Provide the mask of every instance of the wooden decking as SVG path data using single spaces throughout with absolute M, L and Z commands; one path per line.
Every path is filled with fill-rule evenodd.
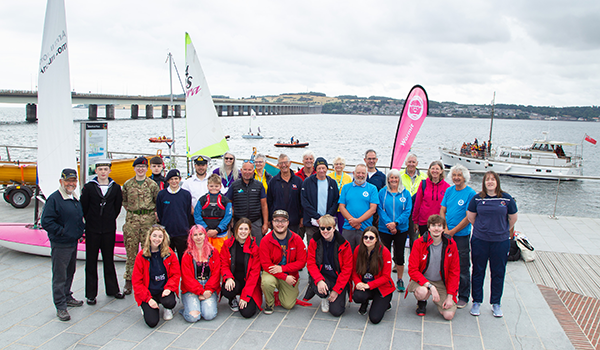
M 542 285 L 559 290 L 567 291 L 594 298 L 600 299 L 600 256 L 596 255 L 578 254 L 554 252 L 542 251 L 536 251 L 536 260 L 526 264 L 529 273 L 534 283 Z

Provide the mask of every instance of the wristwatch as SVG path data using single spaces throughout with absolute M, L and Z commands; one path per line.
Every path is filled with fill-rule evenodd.
M 429 283 L 427 287 L 428 290 L 430 290 L 433 285 L 430 283 Z

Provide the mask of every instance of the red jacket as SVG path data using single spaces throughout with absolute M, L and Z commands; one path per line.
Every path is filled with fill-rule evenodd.
M 453 295 L 454 302 L 457 303 L 457 296 L 460 278 L 460 270 L 459 253 L 456 244 L 453 239 L 442 235 L 443 253 L 443 257 L 440 268 L 443 273 L 441 276 L 446 287 L 447 293 Z M 428 282 L 423 274 L 426 270 L 429 263 L 429 246 L 433 244 L 433 240 L 430 236 L 429 231 L 420 238 L 415 241 L 409 258 L 408 271 L 410 279 L 422 286 Z
M 148 303 L 153 298 L 148 288 L 150 276 L 149 274 L 150 258 L 143 256 L 143 250 L 138 253 L 136 257 L 132 277 L 132 283 L 135 299 L 139 306 L 144 302 Z M 169 290 L 177 295 L 179 292 L 179 285 L 181 277 L 179 263 L 176 254 L 169 248 L 170 254 L 163 258 L 163 262 L 167 271 L 167 282 L 164 288 Z
M 259 248 L 253 237 L 248 237 L 245 242 L 243 248 L 244 255 L 246 258 L 246 272 L 245 285 L 240 295 L 240 299 L 249 302 L 251 298 L 252 298 L 261 310 L 262 300 L 262 294 L 260 274 L 261 270 L 259 252 Z M 231 249 L 235 241 L 235 237 L 232 236 L 225 241 L 220 253 L 221 257 L 221 272 L 223 279 L 224 284 L 228 278 L 235 278 L 232 272 Z
M 337 277 L 336 283 L 332 289 L 334 291 L 339 294 L 341 293 L 349 282 L 352 274 L 353 259 L 351 247 L 348 241 L 342 237 L 342 235 L 336 230 L 333 238 L 337 248 L 337 268 L 334 267 Z M 316 259 L 316 253 L 318 246 L 322 255 L 323 251 L 323 238 L 320 232 L 316 232 L 309 243 L 308 250 L 307 269 L 315 284 L 325 279 L 321 273 L 322 264 L 318 265 Z M 319 259 L 322 263 L 322 256 Z
M 371 290 L 379 288 L 380 293 L 381 292 L 382 296 L 386 296 L 395 291 L 395 286 L 393 281 L 391 277 L 391 266 L 392 264 L 391 253 L 385 246 L 381 245 L 380 246 L 382 250 L 383 260 L 383 265 L 378 274 L 374 276 L 374 280 L 368 283 L 369 287 Z M 356 270 L 356 264 L 358 256 L 358 253 L 360 246 L 357 246 L 354 251 L 353 260 L 352 278 L 355 286 L 359 283 L 362 283 L 362 277 L 364 276 L 359 276 Z
M 305 167 L 300 168 L 295 174 L 297 176 L 301 178 L 303 182 L 307 177 L 308 179 L 308 176 L 306 176 L 305 171 L 304 173 Z M 316 170 L 313 166 L 313 171 L 311 175 L 314 174 L 316 174 Z
M 287 261 L 286 265 L 282 266 L 282 272 L 274 275 L 277 279 L 285 280 L 288 275 L 294 276 L 298 282 L 299 280 L 299 275 L 298 271 L 305 266 L 307 257 L 306 254 L 306 248 L 300 236 L 288 229 L 288 244 L 286 252 L 287 254 Z M 283 251 L 278 241 L 273 237 L 274 235 L 273 231 L 272 231 L 262 238 L 259 250 L 261 267 L 264 271 L 268 271 L 270 266 L 277 265 L 281 262 L 283 254 L 282 253 Z
M 221 263 L 219 252 L 214 248 L 212 254 L 209 259 L 210 276 L 204 287 L 197 279 L 196 276 L 196 264 L 191 254 L 187 253 L 183 255 L 181 268 L 182 276 L 182 280 L 181 287 L 182 293 L 190 292 L 197 295 L 202 295 L 207 289 L 218 295 L 220 291 Z
M 436 184 L 435 184 L 428 178 L 422 181 L 417 191 L 413 209 L 413 221 L 419 225 L 426 225 L 430 215 L 438 214 L 439 215 L 441 207 L 441 203 L 445 194 L 446 189 L 451 186 L 443 179 Z M 425 180 L 425 189 L 422 188 L 423 186 Z

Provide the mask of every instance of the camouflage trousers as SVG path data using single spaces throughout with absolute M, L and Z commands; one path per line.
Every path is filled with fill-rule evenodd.
M 125 224 L 123 226 L 123 232 L 124 244 L 127 256 L 124 277 L 125 280 L 131 280 L 132 273 L 136 257 L 140 249 L 140 244 L 144 244 L 146 237 L 151 226 L 156 223 L 155 213 L 139 215 L 128 212 L 127 215 Z

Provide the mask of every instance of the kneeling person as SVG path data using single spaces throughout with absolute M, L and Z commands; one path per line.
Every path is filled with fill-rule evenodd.
M 414 243 L 409 259 L 409 276 L 411 280 L 406 293 L 413 292 L 418 302 L 417 315 L 424 316 L 426 312 L 427 299 L 431 296 L 439 311 L 446 320 L 452 320 L 457 309 L 456 301 L 460 277 L 460 267 L 458 250 L 454 240 L 443 233 L 446 224 L 445 219 L 438 215 L 431 215 L 428 219 L 428 231 Z
M 223 296 L 229 299 L 229 305 L 232 311 L 239 311 L 243 317 L 248 318 L 253 316 L 262 303 L 262 293 L 260 285 L 260 275 L 261 269 L 260 265 L 259 248 L 254 237 L 251 236 L 251 221 L 246 218 L 242 218 L 237 222 L 233 231 L 234 235 L 225 241 L 221 254 L 221 271 L 223 279 L 223 283 L 221 291 Z M 239 304 L 237 298 L 238 294 L 240 297 Z
M 265 298 L 266 304 L 264 310 L 265 314 L 272 314 L 275 302 L 274 290 L 278 288 L 281 306 L 287 309 L 291 309 L 295 305 L 299 292 L 298 281 L 299 283 L 299 275 L 298 271 L 304 267 L 306 263 L 306 248 L 302 240 L 298 234 L 294 233 L 288 229 L 289 221 L 289 216 L 287 212 L 283 210 L 276 210 L 273 214 L 273 230 L 266 235 L 262 241 L 259 248 L 260 260 L 263 271 L 262 276 L 261 287 Z
M 308 289 L 305 299 L 310 299 L 315 294 L 322 298 L 321 305 L 322 312 L 329 312 L 334 316 L 338 317 L 344 313 L 349 283 L 352 273 L 352 264 L 353 260 L 352 251 L 349 243 L 335 228 L 335 220 L 331 215 L 327 214 L 318 219 L 320 232 L 315 233 L 309 243 L 308 250 L 307 268 L 310 276 Z

